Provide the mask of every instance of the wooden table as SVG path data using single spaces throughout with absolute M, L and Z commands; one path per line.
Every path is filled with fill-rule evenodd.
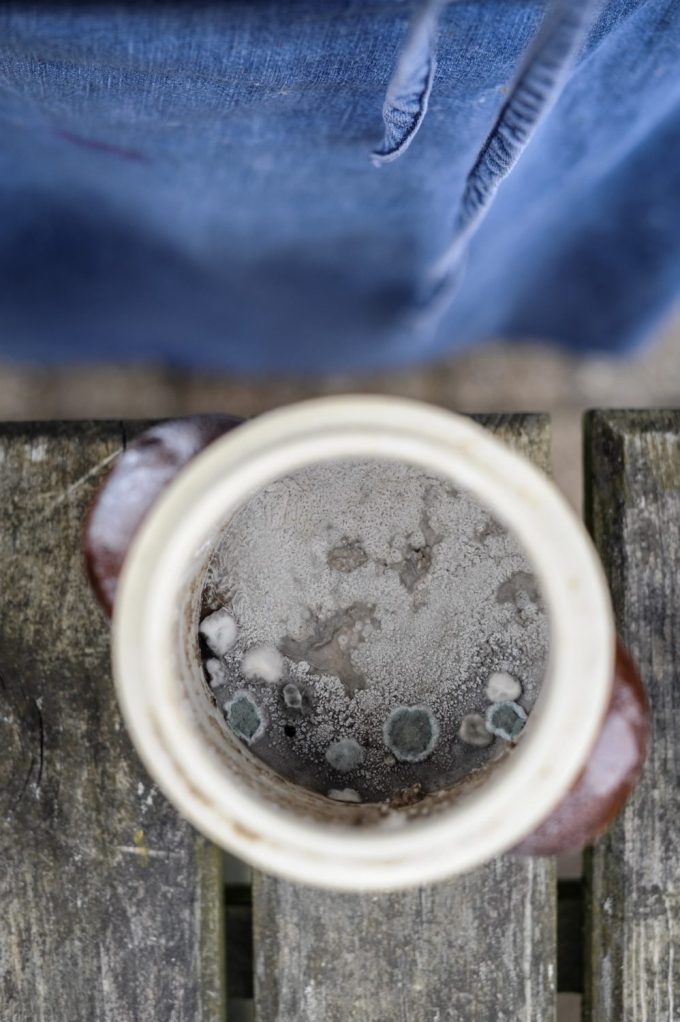
M 622 818 L 587 856 L 584 882 L 557 883 L 553 861 L 503 857 L 460 879 L 414 891 L 380 896 L 352 896 L 318 891 L 257 874 L 250 883 L 224 884 L 222 855 L 181 820 L 149 780 L 127 738 L 114 698 L 109 669 L 108 629 L 87 588 L 78 547 L 83 513 L 109 463 L 143 424 L 114 422 L 11 424 L 0 427 L 0 893 L 0 1018 L 20 1022 L 218 1022 L 229 1008 L 233 1022 L 254 995 L 257 1022 L 550 1022 L 555 1018 L 556 990 L 583 991 L 587 1018 L 599 1022 L 669 1022 L 680 1018 L 680 887 L 678 754 L 680 729 L 680 412 L 593 412 L 586 419 L 587 518 L 609 574 L 621 635 L 639 660 L 648 684 L 654 716 L 654 743 L 642 783 Z M 550 432 L 546 416 L 480 417 L 491 429 L 548 468 Z

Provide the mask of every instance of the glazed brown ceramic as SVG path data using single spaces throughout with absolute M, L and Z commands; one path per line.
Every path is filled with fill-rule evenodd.
M 630 656 L 619 643 L 617 647 L 614 682 L 610 704 L 603 726 L 587 764 L 574 786 L 548 819 L 518 846 L 517 852 L 535 855 L 549 855 L 583 848 L 610 824 L 619 813 L 636 783 L 644 761 L 649 735 L 649 711 L 645 692 L 638 672 Z
M 154 502 L 183 466 L 213 441 L 240 424 L 243 420 L 234 416 L 216 414 L 197 416 L 158 424 L 146 431 L 122 452 L 101 488 L 85 522 L 83 544 L 86 566 L 93 589 L 106 614 L 111 616 L 118 580 L 127 551 L 135 534 Z

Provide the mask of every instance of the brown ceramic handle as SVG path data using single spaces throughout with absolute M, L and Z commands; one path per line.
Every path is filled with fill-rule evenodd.
M 83 547 L 87 569 L 94 592 L 106 613 L 111 616 L 118 580 L 127 551 L 137 530 L 156 499 L 184 466 L 197 454 L 215 440 L 242 423 L 242 419 L 227 415 L 201 415 L 159 424 L 146 431 L 122 452 L 97 495 L 85 522 Z
M 645 692 L 636 666 L 619 642 L 617 646 L 613 690 L 605 720 L 587 764 L 572 788 L 547 820 L 518 846 L 517 852 L 535 855 L 551 855 L 562 852 L 579 850 L 589 843 L 610 824 L 622 808 L 637 781 L 644 761 L 649 735 L 649 710 Z

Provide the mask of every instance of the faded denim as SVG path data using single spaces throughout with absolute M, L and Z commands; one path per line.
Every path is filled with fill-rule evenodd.
M 149 361 L 257 372 L 366 368 L 431 359 L 490 338 L 538 338 L 581 350 L 624 350 L 640 341 L 668 311 L 680 292 L 680 0 L 420 0 L 253 0 L 205 4 L 187 3 L 4 4 L 0 18 L 0 357 L 52 363 L 74 361 Z

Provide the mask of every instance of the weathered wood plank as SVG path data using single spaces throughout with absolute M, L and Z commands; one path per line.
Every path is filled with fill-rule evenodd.
M 255 947 L 255 997 L 258 1022 L 464 1022 L 550 1022 L 555 1016 L 556 953 L 554 864 L 550 861 L 503 857 L 468 875 L 440 885 L 385 895 L 350 895 L 311 889 L 256 873 L 253 891 Z M 550 460 L 550 432 L 547 417 L 514 415 L 477 418 L 546 467 Z
M 139 425 L 100 422 L 60 424 L 17 424 L 0 426 L 0 675 L 0 902 L 0 1015 L 16 1022 L 137 1022 L 142 1019 L 217 1022 L 224 1017 L 223 914 L 221 854 L 183 822 L 150 781 L 131 746 L 117 709 L 109 669 L 108 626 L 88 590 L 81 563 L 80 536 L 83 513 L 108 464 Z
M 667 1022 L 680 1018 L 680 787 L 678 751 L 680 747 L 680 432 L 680 411 L 591 412 L 586 422 L 587 516 L 609 577 L 621 637 L 639 663 L 649 694 L 652 712 L 652 738 L 650 752 L 641 783 L 620 819 L 593 848 L 585 864 L 588 889 L 586 930 L 590 937 L 586 983 L 587 1017 L 595 1022 Z

